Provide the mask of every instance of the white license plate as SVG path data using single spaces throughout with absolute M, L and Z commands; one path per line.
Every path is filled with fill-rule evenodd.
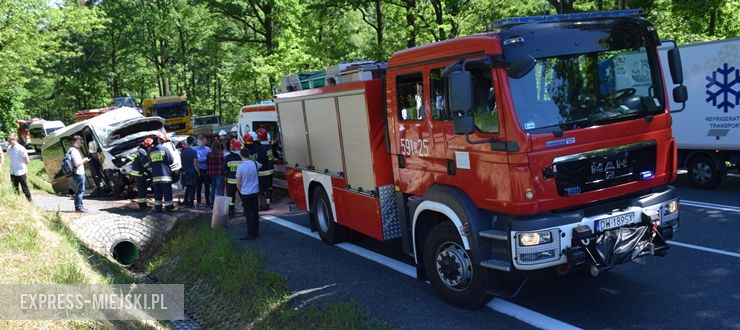
M 595 232 L 602 232 L 611 229 L 634 223 L 636 219 L 636 216 L 634 212 L 630 212 L 602 219 L 596 220 L 595 223 Z

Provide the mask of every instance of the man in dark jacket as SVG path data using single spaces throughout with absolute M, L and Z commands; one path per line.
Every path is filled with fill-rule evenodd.
M 147 192 L 150 162 L 149 157 L 149 150 L 153 143 L 153 138 L 145 138 L 139 146 L 136 152 L 132 156 L 132 162 L 130 175 L 134 180 L 136 185 L 138 200 L 137 199 L 140 209 L 148 209 L 147 200 Z
M 197 152 L 193 147 L 195 140 L 193 136 L 188 136 L 186 141 L 180 142 L 181 152 L 182 170 L 181 183 L 185 188 L 185 193 L 183 206 L 191 208 L 195 206 L 194 202 L 198 175 L 198 156 Z
M 258 139 L 260 143 L 256 148 L 257 152 L 257 161 L 261 166 L 259 173 L 259 184 L 260 192 L 259 205 L 259 210 L 269 210 L 271 200 L 274 165 L 274 156 L 272 146 L 269 142 L 268 133 L 265 128 L 259 128 L 257 131 Z
M 162 212 L 163 199 L 166 212 L 179 212 L 179 208 L 175 207 L 173 202 L 172 185 L 172 173 L 170 165 L 174 162 L 173 157 L 169 149 L 165 148 L 165 142 L 170 140 L 162 133 L 158 133 L 155 145 L 150 152 L 150 159 L 155 201 L 155 209 Z
M 232 217 L 235 215 L 235 205 L 237 193 L 236 178 L 236 171 L 242 160 L 240 155 L 241 143 L 236 139 L 232 139 L 229 145 L 229 153 L 224 160 L 224 173 L 226 173 L 226 184 L 225 188 L 226 194 L 230 199 L 229 208 L 229 216 Z

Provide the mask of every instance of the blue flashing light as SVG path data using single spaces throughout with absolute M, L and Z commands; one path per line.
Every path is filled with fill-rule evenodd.
M 555 22 L 562 21 L 581 20 L 597 18 L 625 17 L 636 16 L 642 16 L 644 12 L 640 9 L 629 9 L 627 10 L 606 11 L 596 12 L 589 12 L 564 14 L 537 16 L 519 17 L 508 18 L 497 21 L 493 23 L 493 27 L 498 28 L 503 28 L 508 26 L 529 23 L 534 23 Z
M 582 189 L 578 186 L 573 186 L 575 187 L 568 187 L 564 189 L 566 195 L 571 196 L 577 195 L 581 193 Z
M 644 171 L 640 173 L 640 178 L 644 180 L 653 178 L 654 174 L 653 171 L 651 171 L 647 170 L 649 171 Z

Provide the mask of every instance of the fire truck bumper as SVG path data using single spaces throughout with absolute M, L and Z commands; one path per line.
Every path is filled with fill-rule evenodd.
M 592 273 L 640 258 L 653 255 L 663 256 L 669 248 L 666 241 L 671 239 L 679 224 L 678 200 L 675 188 L 668 186 L 650 194 L 634 198 L 591 206 L 575 211 L 513 221 L 510 237 L 512 260 L 515 268 L 521 270 L 536 270 L 561 265 L 566 269 L 576 266 L 592 265 Z

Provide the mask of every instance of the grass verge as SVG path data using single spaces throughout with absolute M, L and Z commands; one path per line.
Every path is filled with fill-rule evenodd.
M 47 176 L 45 170 L 43 160 L 35 159 L 30 161 L 28 168 L 28 173 L 27 177 L 29 182 L 39 190 L 43 191 L 47 193 L 54 194 L 54 191 L 51 184 L 47 180 Z
M 28 202 L 25 198 L 14 193 L 10 185 L 7 167 L 0 176 L 0 266 L 0 284 L 95 284 L 132 283 L 132 277 L 124 270 L 115 266 L 105 258 L 88 249 L 77 240 L 63 224 L 57 213 L 46 213 Z M 65 329 L 96 328 L 112 329 L 117 328 L 150 328 L 154 326 L 137 322 L 103 321 L 0 321 L 0 329 L 37 328 Z
M 186 288 L 186 306 L 191 308 L 190 312 L 207 328 L 310 329 L 381 329 L 386 327 L 371 319 L 360 305 L 354 302 L 340 303 L 313 304 L 300 295 L 291 292 L 286 280 L 278 274 L 263 270 L 264 256 L 249 249 L 242 251 L 224 229 L 212 229 L 202 221 L 179 223 L 171 238 L 162 248 L 144 263 L 145 271 L 163 283 L 184 283 Z

